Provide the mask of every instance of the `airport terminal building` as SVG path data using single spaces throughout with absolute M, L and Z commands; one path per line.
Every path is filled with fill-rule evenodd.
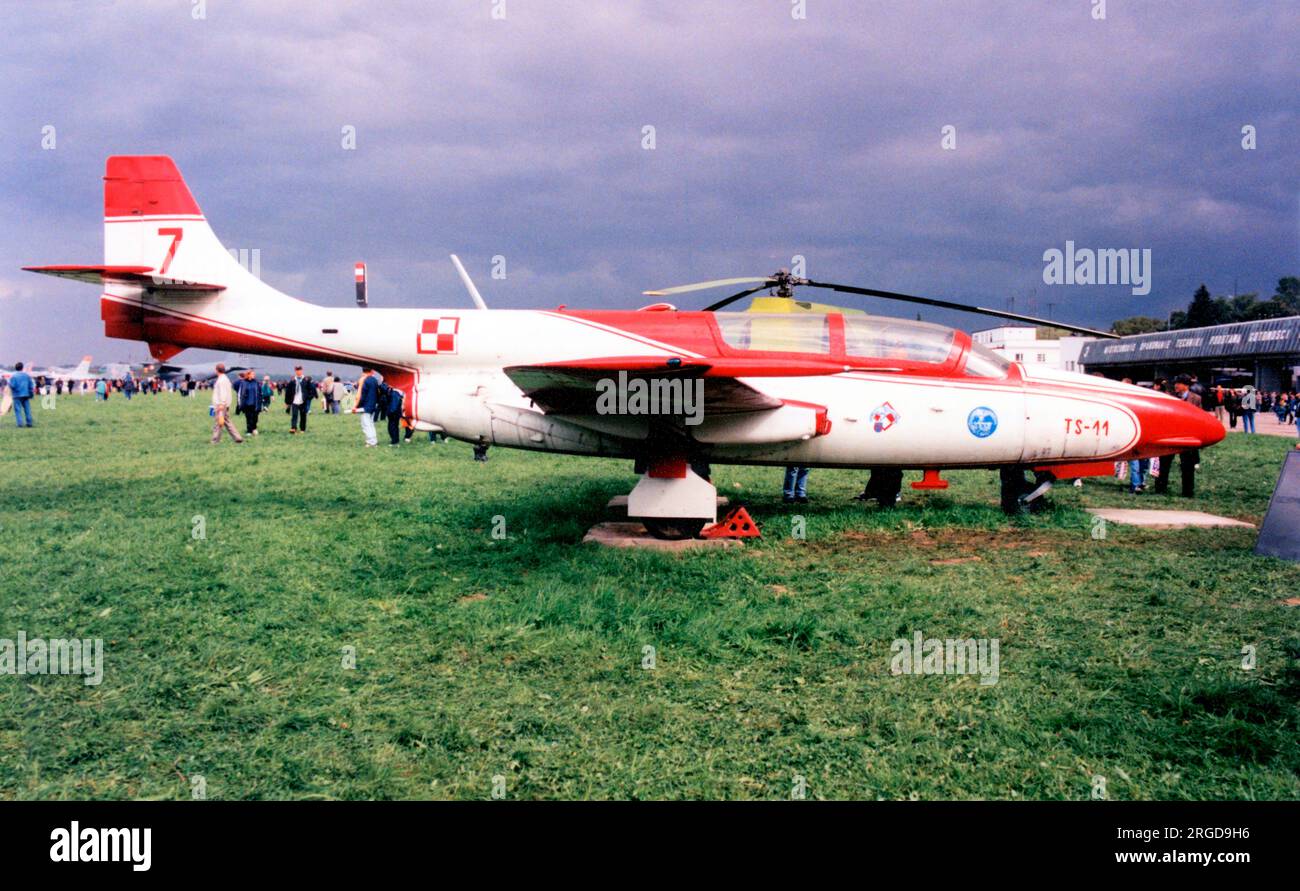
M 1240 386 L 1250 382 L 1263 391 L 1295 391 L 1300 370 L 1300 316 L 1128 336 L 1118 340 L 1093 340 L 1084 345 L 1079 361 L 1088 373 L 1097 372 L 1114 379 L 1128 377 L 1137 382 L 1171 379 L 1181 373 L 1196 374 L 1203 384 L 1230 383 Z

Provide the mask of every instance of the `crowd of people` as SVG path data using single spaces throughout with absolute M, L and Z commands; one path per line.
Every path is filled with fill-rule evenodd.
M 1250 385 L 1240 388 L 1227 388 L 1219 385 L 1203 390 L 1201 395 L 1204 408 L 1212 412 L 1231 429 L 1236 429 L 1239 420 L 1245 433 L 1256 433 L 1255 420 L 1258 412 L 1273 412 L 1281 425 L 1296 424 L 1300 436 L 1300 419 L 1297 415 L 1300 408 L 1300 393 L 1285 391 L 1259 391 Z
M 406 395 L 404 391 L 385 382 L 377 369 L 365 368 L 353 386 L 331 371 L 318 383 L 299 366 L 295 366 L 293 375 L 285 381 L 273 381 L 268 375 L 259 380 L 252 369 L 240 371 L 235 381 L 231 381 L 223 364 L 217 364 L 216 375 L 211 382 L 213 427 L 210 441 L 216 444 L 226 432 L 235 443 L 243 443 L 246 437 L 259 436 L 259 421 L 278 396 L 289 419 L 290 435 L 306 435 L 314 402 L 322 404 L 324 414 L 337 415 L 346 412 L 359 415 L 364 447 L 378 446 L 377 421 L 386 421 L 391 447 L 410 441 L 415 431 L 414 423 L 403 411 Z M 244 417 L 245 430 L 242 436 L 231 419 L 231 412 Z M 429 441 L 438 443 L 446 439 L 440 433 L 429 431 Z M 476 450 L 476 460 L 485 460 L 486 449 Z M 355 397 L 355 403 L 345 408 Z
M 318 383 L 298 365 L 289 378 L 276 380 L 266 373 L 259 378 L 252 368 L 229 372 L 225 364 L 216 364 L 214 376 L 201 380 L 188 373 L 165 378 L 155 375 L 137 377 L 129 372 L 123 376 L 78 379 L 52 378 L 28 373 L 20 361 L 8 379 L 0 378 L 0 393 L 5 403 L 12 401 L 18 428 L 33 427 L 31 400 L 38 397 L 89 394 L 97 401 L 106 401 L 119 394 L 129 400 L 139 394 L 175 393 L 191 399 L 200 391 L 211 392 L 212 442 L 217 444 L 225 433 L 237 444 L 260 434 L 259 424 L 278 399 L 288 417 L 290 435 L 306 434 L 313 409 L 318 406 L 324 414 L 338 415 L 345 412 L 359 414 L 364 444 L 368 447 L 379 445 L 375 422 L 386 421 L 391 446 L 412 441 L 416 424 L 403 414 L 406 392 L 385 382 L 379 371 L 368 367 L 354 384 L 329 370 Z M 430 430 L 429 442 L 443 442 L 446 436 Z M 475 448 L 475 460 L 486 460 L 486 447 Z M 243 416 L 244 428 L 242 435 L 235 425 L 235 417 Z

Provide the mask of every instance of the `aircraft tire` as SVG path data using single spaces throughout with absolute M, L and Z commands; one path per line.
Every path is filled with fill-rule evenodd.
M 680 540 L 697 538 L 706 523 L 705 519 L 689 518 L 640 518 L 647 530 L 653 537 L 663 540 Z

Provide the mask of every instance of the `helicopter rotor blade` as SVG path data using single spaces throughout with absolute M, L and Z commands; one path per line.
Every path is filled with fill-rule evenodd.
M 1085 335 L 1112 339 L 1116 339 L 1120 336 L 1112 333 L 1052 320 L 1021 314 L 950 301 L 880 290 L 812 281 L 805 281 L 806 286 L 831 290 L 836 292 L 883 298 L 975 313 L 1062 329 Z
M 744 284 L 760 282 L 765 283 L 772 281 L 771 277 L 735 277 L 688 284 L 661 289 L 643 291 L 644 296 L 665 296 L 739 284 Z
M 703 311 L 714 312 L 727 306 L 734 302 L 752 294 L 756 293 L 770 286 L 766 280 L 764 283 L 756 287 L 742 291 L 706 307 Z

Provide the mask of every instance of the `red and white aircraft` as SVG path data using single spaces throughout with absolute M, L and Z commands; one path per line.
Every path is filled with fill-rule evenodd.
M 1013 499 L 1024 496 L 1024 470 L 1064 479 L 1110 471 L 1116 460 L 1162 455 L 1219 442 L 1225 430 L 1212 415 L 1166 395 L 1088 375 L 1023 368 L 972 342 L 966 333 L 937 325 L 813 306 L 790 300 L 792 286 L 805 285 L 955 308 L 1100 334 L 1057 322 L 889 292 L 812 282 L 781 273 L 768 278 L 726 280 L 649 293 L 674 293 L 733 283 L 758 284 L 703 311 L 678 311 L 667 303 L 636 310 L 508 310 L 336 308 L 316 305 L 285 295 L 251 274 L 221 246 L 170 157 L 119 156 L 108 158 L 105 180 L 105 255 L 102 265 L 26 267 L 33 271 L 99 284 L 106 335 L 147 342 L 154 357 L 163 361 L 189 347 L 373 366 L 406 395 L 405 411 L 419 429 L 439 430 L 470 443 L 581 455 L 633 457 L 643 475 L 629 497 L 629 513 L 662 535 L 691 534 L 716 517 L 716 491 L 707 478 L 707 463 L 871 469 L 881 473 L 891 504 L 904 468 L 927 471 L 919 488 L 941 488 L 940 469 L 1002 468 Z M 703 412 L 684 418 L 681 405 L 653 414 L 654 403 L 624 395 L 656 391 L 666 401 L 702 386 Z M 791 312 L 722 312 L 721 306 L 769 287 Z M 606 396 L 613 381 L 620 389 L 612 411 Z

